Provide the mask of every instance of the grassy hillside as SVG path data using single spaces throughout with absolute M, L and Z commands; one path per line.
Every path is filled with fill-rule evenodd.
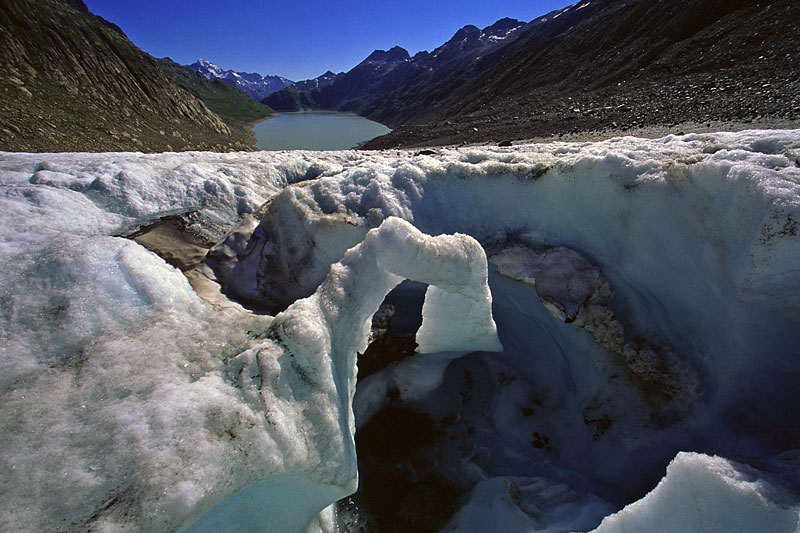
M 324 107 L 320 101 L 321 90 L 317 88 L 301 91 L 295 87 L 291 86 L 266 97 L 262 102 L 270 106 L 279 111 L 286 112 L 290 112 L 299 111 L 305 109 L 319 109 Z

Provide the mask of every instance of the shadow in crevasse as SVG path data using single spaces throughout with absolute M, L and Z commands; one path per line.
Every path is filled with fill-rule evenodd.
M 456 509 L 463 489 L 453 486 L 437 472 L 439 444 L 446 437 L 440 421 L 428 414 L 416 411 L 413 406 L 404 402 L 396 390 L 389 388 L 384 406 L 362 427 L 357 419 L 356 446 L 358 455 L 359 485 L 357 493 L 336 503 L 339 532 L 380 532 L 435 531 L 440 529 Z M 371 344 L 364 354 L 358 354 L 359 382 L 416 353 L 415 335 L 422 322 L 421 312 L 427 284 L 404 281 L 388 295 L 373 320 Z

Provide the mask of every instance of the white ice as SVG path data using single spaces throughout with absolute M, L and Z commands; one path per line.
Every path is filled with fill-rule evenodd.
M 368 286 L 369 265 L 363 266 L 345 289 L 333 282 L 328 285 L 326 316 L 335 326 L 337 313 L 347 325 L 333 328 L 340 368 L 332 365 L 335 358 L 312 343 L 302 356 L 287 355 L 269 338 L 294 315 L 297 331 L 286 339 L 303 344 L 323 323 L 298 311 L 283 313 L 270 330 L 271 317 L 254 315 L 236 307 L 215 308 L 197 297 L 182 274 L 133 241 L 111 235 L 132 230 L 165 214 L 197 211 L 205 229 L 230 226 L 288 183 L 314 177 L 362 156 L 344 152 L 321 160 L 298 154 L 175 154 L 156 157 L 137 154 L 3 155 L 3 229 L 2 457 L 7 469 L 1 479 L 4 495 L 2 507 L 3 522 L 32 530 L 93 527 L 167 531 L 186 527 L 223 499 L 236 494 L 227 506 L 206 516 L 195 528 L 216 530 L 234 508 L 239 510 L 236 523 L 283 530 L 305 530 L 322 509 L 355 489 L 355 461 L 349 400 L 354 391 L 355 348 L 364 344 L 359 316 L 368 321 L 383 297 L 367 291 L 367 307 L 347 307 L 360 285 Z M 396 219 L 384 224 L 383 237 L 406 245 L 400 257 L 394 248 L 383 250 L 382 260 L 390 271 L 416 277 L 462 295 L 459 304 L 472 302 L 474 323 L 483 325 L 483 333 L 470 329 L 449 344 L 463 349 L 471 339 L 482 347 L 496 346 L 483 249 L 467 236 L 427 239 L 406 222 Z M 237 368 L 252 355 L 262 376 L 295 358 L 268 393 L 271 404 L 249 397 Z M 429 242 L 433 254 L 450 256 L 452 273 L 438 269 L 417 247 Z M 381 249 L 379 237 L 371 237 L 351 254 L 365 256 L 368 264 Z M 342 388 L 321 389 L 324 379 L 310 387 L 307 381 L 325 370 L 335 373 Z M 370 276 L 393 281 L 399 277 L 379 269 Z M 426 321 L 426 328 L 436 334 L 435 317 Z M 341 345 L 341 334 L 351 335 L 350 344 Z
M 116 237 L 171 213 L 197 212 L 200 231 L 216 239 L 243 215 L 253 211 L 287 184 L 341 169 L 340 161 L 358 159 L 357 153 L 315 159 L 301 154 L 184 154 L 0 154 L 0 263 L 3 273 L 0 283 L 0 381 L 2 460 L 2 520 L 9 528 L 35 531 L 71 528 L 134 526 L 140 530 L 171 530 L 191 524 L 203 512 L 237 490 L 285 468 L 286 454 L 264 427 L 263 414 L 254 413 L 224 376 L 223 360 L 246 349 L 269 327 L 270 317 L 260 317 L 230 306 L 220 310 L 199 299 L 182 274 L 131 240 Z M 334 496 L 326 496 L 316 511 L 327 505 Z
M 271 203 L 259 227 L 259 236 L 270 243 L 263 254 L 241 259 L 233 268 L 240 275 L 258 277 L 261 281 L 241 296 L 284 304 L 312 293 L 326 274 L 329 265 L 387 215 L 404 218 L 426 233 L 463 232 L 473 236 L 487 247 L 517 242 L 534 247 L 567 246 L 598 267 L 613 289 L 616 307 L 637 335 L 649 337 L 679 353 L 701 374 L 713 375 L 704 392 L 733 425 L 790 426 L 786 401 L 800 408 L 798 395 L 784 396 L 794 379 L 800 377 L 800 363 L 786 353 L 795 340 L 800 284 L 796 259 L 798 252 L 798 141 L 796 132 L 746 132 L 740 133 L 675 136 L 649 141 L 624 137 L 600 143 L 566 143 L 503 148 L 440 149 L 436 156 L 375 154 L 375 163 L 346 169 L 337 175 L 285 190 Z
M 329 503 L 355 489 L 352 404 L 356 351 L 363 348 L 370 317 L 388 288 L 406 277 L 432 284 L 417 339 L 422 351 L 400 370 L 375 376 L 376 391 L 391 381 L 435 415 L 461 397 L 460 420 L 477 428 L 445 445 L 440 463 L 471 487 L 492 479 L 544 480 L 584 499 L 586 514 L 602 499 L 617 509 L 652 490 L 670 460 L 683 449 L 745 458 L 760 471 L 762 459 L 797 446 L 800 366 L 796 348 L 800 343 L 800 131 L 753 131 L 583 143 L 438 149 L 432 157 L 405 151 L 229 154 L 0 154 L 0 398 L 1 520 L 19 530 L 102 527 L 173 531 L 190 525 L 216 505 L 195 527 L 237 529 L 273 519 L 292 531 L 331 523 Z M 289 310 L 274 319 L 235 306 L 217 307 L 198 297 L 181 273 L 132 241 L 118 237 L 166 215 L 195 212 L 196 230 L 212 240 L 228 236 L 214 251 L 213 264 L 231 294 L 245 301 Z M 622 524 L 657 516 L 662 502 L 684 509 L 685 499 L 651 497 L 677 477 L 713 493 L 708 502 L 745 501 L 754 514 L 766 508 L 776 520 L 796 511 L 796 498 L 768 475 L 690 455 L 677 457 L 661 487 L 608 522 Z M 485 249 L 492 255 L 510 247 L 571 250 L 586 262 L 537 262 L 539 280 L 554 279 L 553 287 L 580 287 L 581 274 L 598 272 L 609 291 L 596 301 L 593 322 L 566 321 L 577 303 L 554 291 L 549 311 L 536 287 L 502 275 L 490 264 L 487 289 Z M 412 360 L 440 365 L 434 380 L 419 380 Z M 490 483 L 473 494 L 481 506 L 502 492 Z M 686 514 L 710 521 L 714 507 L 710 505 Z M 611 344 L 637 343 L 630 359 Z M 467 352 L 500 348 L 503 353 Z M 541 510 L 556 518 L 557 507 Z
M 450 406 L 481 430 L 455 441 L 442 469 L 465 472 L 457 482 L 468 484 L 505 473 L 568 480 L 575 490 L 594 492 L 618 505 L 641 495 L 659 479 L 664 465 L 680 450 L 708 450 L 716 453 L 768 456 L 800 443 L 794 416 L 800 406 L 800 362 L 796 357 L 800 316 L 800 243 L 797 236 L 800 211 L 800 140 L 797 132 L 746 132 L 675 136 L 649 141 L 624 137 L 600 143 L 568 143 L 501 148 L 439 149 L 431 156 L 400 152 L 374 166 L 345 169 L 341 174 L 284 191 L 273 200 L 259 226 L 259 238 L 268 243 L 263 254 L 234 261 L 234 268 L 263 281 L 242 296 L 280 304 L 312 293 L 330 264 L 386 216 L 400 216 L 428 234 L 462 232 L 473 236 L 492 254 L 518 245 L 531 250 L 556 250 L 565 261 L 539 258 L 535 264 L 517 263 L 518 270 L 536 272 L 544 290 L 490 276 L 496 321 L 505 356 L 470 358 L 449 368 L 474 375 L 479 372 L 511 377 L 512 384 L 487 382 L 489 408 Z M 421 373 L 397 371 L 414 364 L 414 358 L 369 377 L 355 409 L 369 417 L 389 389 L 414 391 Z M 431 414 L 445 416 L 448 395 L 474 393 L 454 376 L 433 380 L 442 392 L 428 401 Z M 523 452 L 535 433 L 550 437 L 552 451 Z M 300 274 L 290 267 L 303 264 Z M 588 313 L 579 317 L 581 303 Z M 521 408 L 536 414 L 519 415 Z
M 666 476 L 646 497 L 605 518 L 595 532 L 600 533 L 623 533 L 643 531 L 679 533 L 696 531 L 743 533 L 757 531 L 767 531 L 775 533 L 795 533 L 800 525 L 800 506 L 795 495 L 772 482 L 759 470 L 732 460 L 695 453 L 680 452 L 668 466 Z M 783 467 L 798 476 L 800 463 L 795 455 Z

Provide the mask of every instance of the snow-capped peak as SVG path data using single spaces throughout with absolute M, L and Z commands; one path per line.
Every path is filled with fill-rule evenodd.
M 204 59 L 199 58 L 196 62 L 188 66 L 201 74 L 210 80 L 217 79 L 221 79 L 245 92 L 249 96 L 257 100 L 261 100 L 267 96 L 293 83 L 293 81 L 279 76 L 272 75 L 262 76 L 257 73 L 253 73 L 239 72 L 231 70 L 224 70 L 212 62 Z
M 224 77 L 225 73 L 222 69 L 211 61 L 200 58 L 198 58 L 197 62 L 190 67 L 199 72 L 209 79 Z M 199 68 L 194 68 L 196 64 Z

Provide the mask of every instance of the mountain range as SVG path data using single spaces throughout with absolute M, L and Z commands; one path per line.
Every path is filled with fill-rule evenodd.
M 512 141 L 519 139 L 677 132 L 683 130 L 800 127 L 800 69 L 795 58 L 800 47 L 800 4 L 794 0 L 585 0 L 527 22 L 506 18 L 482 29 L 467 24 L 434 51 L 411 54 L 399 47 L 375 51 L 349 71 L 297 82 L 280 77 L 225 70 L 203 59 L 186 68 L 166 58 L 157 60 L 136 47 L 116 25 L 92 14 L 81 0 L 5 0 L 0 7 L 0 149 L 21 151 L 255 149 L 253 134 L 246 126 L 276 110 L 322 109 L 353 112 L 395 128 L 391 133 L 366 143 L 366 149 Z
M 684 0 L 680 2 L 640 0 L 586 0 L 539 18 L 523 27 L 516 39 L 486 58 L 485 66 L 475 78 L 438 93 L 436 86 L 418 96 L 419 111 L 403 119 L 405 125 L 372 146 L 383 148 L 399 141 L 403 145 L 494 141 L 600 130 L 646 132 L 647 128 L 660 127 L 664 133 L 707 127 L 718 130 L 746 127 L 796 127 L 800 122 L 800 68 L 795 58 L 800 47 L 800 3 L 792 0 L 749 1 L 745 0 Z
M 792 0 L 748 1 L 699 0 L 665 1 L 639 0 L 583 0 L 525 23 L 507 18 L 483 29 L 466 25 L 437 50 L 410 55 L 401 48 L 375 52 L 325 88 L 301 91 L 291 87 L 268 96 L 263 102 L 280 111 L 306 108 L 351 111 L 395 128 L 393 132 L 366 144 L 367 149 L 500 141 L 595 132 L 677 131 L 707 127 L 735 129 L 751 123 L 767 127 L 791 127 L 800 124 L 800 70 L 795 59 L 800 46 L 800 3 Z
M 181 65 L 168 58 L 156 59 L 157 64 L 172 82 L 195 96 L 206 104 L 210 109 L 221 117 L 226 123 L 236 126 L 246 125 L 264 118 L 273 113 L 269 107 L 259 102 L 226 81 L 217 78 L 209 79 L 202 74 L 186 66 Z
M 239 72 L 231 70 L 224 70 L 210 61 L 203 59 L 199 59 L 188 67 L 200 73 L 208 79 L 211 80 L 217 79 L 222 80 L 239 89 L 252 98 L 259 101 L 265 98 L 269 95 L 294 83 L 293 81 L 283 77 L 274 75 L 263 76 L 257 73 Z
M 302 91 L 302 95 L 290 90 L 275 93 L 262 101 L 280 112 L 310 107 L 354 112 L 390 126 L 396 126 L 415 115 L 425 103 L 417 96 L 429 93 L 435 86 L 437 94 L 470 79 L 485 68 L 482 58 L 514 38 L 516 33 L 526 24 L 515 19 L 505 18 L 481 30 L 474 26 L 466 26 L 457 31 L 451 39 L 431 52 L 420 52 L 411 57 L 405 49 L 396 46 L 386 51 L 377 50 L 348 72 L 341 74 L 331 83 L 324 87 Z
M 316 89 L 321 89 L 336 81 L 341 74 L 334 73 L 330 70 L 315 78 L 296 82 L 277 75 L 267 75 L 263 76 L 257 73 L 238 72 L 231 70 L 225 70 L 210 61 L 203 59 L 199 59 L 187 67 L 201 74 L 208 80 L 220 80 L 238 88 L 253 99 L 263 101 L 271 95 L 283 89 L 288 89 L 286 94 L 293 95 L 303 91 L 312 91 Z M 284 105 L 282 110 L 298 110 L 304 106 L 298 106 Z M 279 99 L 286 99 L 286 95 L 282 95 Z

